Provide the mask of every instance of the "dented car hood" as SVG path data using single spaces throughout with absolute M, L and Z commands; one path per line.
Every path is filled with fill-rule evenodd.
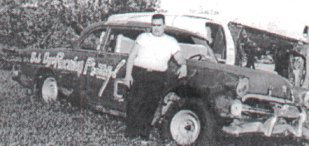
M 288 80 L 278 75 L 264 71 L 259 70 L 255 70 L 247 68 L 236 66 L 214 63 L 206 61 L 200 62 L 202 61 L 188 61 L 189 74 L 193 72 L 197 72 L 195 76 L 190 80 L 195 80 L 191 82 L 195 86 L 199 85 L 208 88 L 214 87 L 215 85 L 228 88 L 229 85 L 231 89 L 237 86 L 239 78 L 244 78 L 244 77 L 249 79 L 249 88 L 247 93 L 267 95 L 289 99 L 290 99 L 290 93 L 293 89 L 293 87 Z

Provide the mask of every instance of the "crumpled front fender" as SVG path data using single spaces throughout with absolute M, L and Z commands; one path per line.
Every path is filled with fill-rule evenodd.
M 303 106 L 307 109 L 309 109 L 309 89 L 305 88 L 298 87 L 294 87 L 293 90 L 293 95 L 295 102 L 296 105 Z
M 154 115 L 154 117 L 152 121 L 151 125 L 155 125 L 157 123 L 161 123 L 164 117 L 169 110 L 175 102 L 179 101 L 181 99 L 178 95 L 173 92 L 168 93 L 160 102 L 160 105 L 158 106 Z

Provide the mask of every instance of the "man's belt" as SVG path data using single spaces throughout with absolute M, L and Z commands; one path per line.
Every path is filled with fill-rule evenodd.
M 164 72 L 166 71 L 161 71 L 155 70 L 148 68 L 141 67 L 137 66 L 133 66 L 141 70 L 143 70 L 147 72 Z

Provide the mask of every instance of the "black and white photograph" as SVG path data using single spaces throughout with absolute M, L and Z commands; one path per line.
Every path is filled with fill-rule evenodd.
M 309 19 L 308 15 L 309 4 L 308 0 L 140 0 L 0 0 L 0 146 L 21 146 L 28 145 L 57 146 L 212 146 L 309 146 Z

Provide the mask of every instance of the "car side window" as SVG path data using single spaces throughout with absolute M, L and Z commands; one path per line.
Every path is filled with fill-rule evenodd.
M 226 58 L 226 40 L 223 27 L 217 24 L 211 23 L 207 23 L 207 25 L 211 30 L 211 36 L 213 40 L 211 44 L 212 45 L 210 45 L 214 52 L 216 57 L 219 59 L 225 60 Z
M 129 54 L 135 43 L 135 41 L 139 34 L 140 34 L 146 31 L 147 30 L 141 29 L 137 29 L 131 28 L 133 29 L 123 28 L 112 28 L 109 36 L 106 43 L 106 47 L 105 47 L 107 52 L 115 53 L 128 54 Z
M 80 48 L 84 50 L 94 50 L 92 51 L 101 50 L 103 48 L 106 35 L 106 29 L 104 28 L 100 28 L 102 29 L 97 29 L 88 33 L 82 41 L 80 45 Z

